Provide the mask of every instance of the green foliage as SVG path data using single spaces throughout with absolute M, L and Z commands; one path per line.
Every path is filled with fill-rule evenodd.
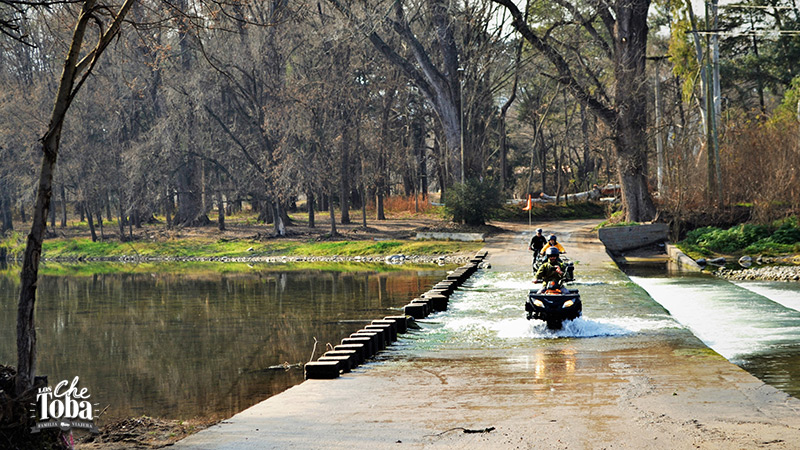
M 777 107 L 774 115 L 771 121 L 787 121 L 792 122 L 800 120 L 798 116 L 798 102 L 800 102 L 800 76 L 797 76 L 791 81 L 790 88 L 786 90 L 781 104 Z
M 638 222 L 631 222 L 625 221 L 625 215 L 624 211 L 617 211 L 612 213 L 610 217 L 606 220 L 600 223 L 595 229 L 607 227 L 618 227 L 640 225 Z
M 281 241 L 264 243 L 252 241 L 230 241 L 178 240 L 163 242 L 144 242 L 122 243 L 115 241 L 93 242 L 89 239 L 80 238 L 65 240 L 48 240 L 43 243 L 43 258 L 97 258 L 127 256 L 152 257 L 248 257 L 271 256 L 384 256 L 397 253 L 419 255 L 437 255 L 477 251 L 482 247 L 482 243 L 454 241 L 353 241 L 307 242 Z
M 700 69 L 697 59 L 697 55 L 691 34 L 691 25 L 685 5 L 681 2 L 675 2 L 682 4 L 677 5 L 679 14 L 676 14 L 677 19 L 673 19 L 672 30 L 672 34 L 670 37 L 668 53 L 670 62 L 673 62 L 673 73 L 683 82 L 682 86 L 683 102 L 689 102 L 690 101 L 694 91 Z
M 748 253 L 761 253 L 774 254 L 800 251 L 800 229 L 797 216 L 775 222 L 769 226 L 748 224 L 737 225 L 726 230 L 715 227 L 704 227 L 690 231 L 681 243 L 681 247 L 691 252 L 708 256 L 713 253 L 733 254 Z
M 445 210 L 454 222 L 461 222 L 471 225 L 483 225 L 501 208 L 503 203 L 500 191 L 496 184 L 491 180 L 470 179 L 465 183 L 458 183 L 448 190 L 445 199 Z
M 798 218 L 795 216 L 778 222 L 779 226 L 772 235 L 770 239 L 774 242 L 780 244 L 792 244 L 800 242 L 800 227 L 798 227 Z

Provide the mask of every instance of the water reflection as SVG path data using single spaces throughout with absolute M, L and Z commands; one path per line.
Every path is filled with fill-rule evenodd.
M 269 366 L 309 361 L 316 339 L 318 356 L 327 342 L 335 343 L 367 321 L 394 313 L 410 299 L 443 277 L 445 271 L 380 273 L 374 272 L 345 273 L 321 271 L 255 272 L 241 274 L 198 273 L 192 274 L 151 273 L 95 275 L 88 277 L 41 276 L 36 314 L 39 349 L 38 373 L 47 374 L 52 381 L 79 376 L 101 408 L 109 404 L 108 417 L 124 417 L 144 414 L 169 418 L 226 417 L 302 381 L 302 369 L 270 370 Z M 19 287 L 16 275 L 0 274 L 0 363 L 16 364 L 15 333 L 16 303 Z

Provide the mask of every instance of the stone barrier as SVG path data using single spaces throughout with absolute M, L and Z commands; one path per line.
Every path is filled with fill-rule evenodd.
M 331 379 L 339 377 L 340 371 L 341 363 L 337 361 L 313 361 L 305 364 L 304 369 L 306 379 Z
M 449 273 L 444 280 L 437 283 L 429 290 L 403 307 L 403 315 L 386 316 L 382 319 L 374 320 L 363 328 L 342 339 L 341 343 L 321 356 L 317 361 L 307 363 L 304 368 L 306 379 L 328 379 L 337 378 L 340 373 L 347 373 L 396 341 L 399 334 L 408 333 L 409 321 L 426 318 L 430 313 L 447 310 L 450 295 L 464 283 L 477 270 L 479 265 L 488 254 L 486 251 L 480 251 L 466 264 Z

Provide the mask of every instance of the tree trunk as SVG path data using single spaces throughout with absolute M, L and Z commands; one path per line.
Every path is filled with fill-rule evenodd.
M 647 185 L 647 138 L 646 134 L 647 118 L 647 82 L 645 70 L 646 43 L 648 30 L 647 23 L 647 13 L 650 1 L 640 0 L 625 8 L 619 8 L 617 20 L 616 54 L 615 67 L 616 86 L 615 97 L 617 115 L 616 119 L 614 145 L 618 171 L 621 183 L 622 198 L 626 213 L 626 221 L 639 222 L 652 220 L 657 212 Z
M 124 210 L 122 202 L 122 196 L 120 193 L 118 201 L 118 218 L 119 238 L 120 242 L 125 242 L 124 223 Z
M 225 231 L 225 209 L 223 200 L 221 176 L 218 170 L 216 171 L 217 185 L 217 197 L 218 219 L 218 229 L 221 231 Z
M 55 233 L 56 225 L 56 205 L 53 205 L 52 209 L 51 207 L 49 213 L 51 225 L 51 229 L 53 230 L 53 233 Z
M 331 237 L 339 235 L 336 228 L 335 211 L 333 202 L 329 200 L 328 203 L 329 207 L 330 221 L 330 235 Z
M 93 16 L 92 11 L 95 5 L 95 0 L 85 0 L 77 20 L 59 83 L 49 124 L 46 132 L 41 140 L 43 153 L 32 225 L 27 240 L 20 277 L 20 291 L 17 320 L 17 374 L 15 384 L 16 395 L 19 397 L 33 387 L 36 365 L 36 337 L 34 315 L 39 263 L 46 226 L 46 218 L 51 205 L 53 177 L 59 149 L 62 128 L 67 111 L 80 85 L 75 87 L 75 80 L 82 75 L 87 75 L 91 67 L 88 63 L 96 61 L 119 29 L 122 20 L 132 5 L 132 0 L 127 0 L 122 6 L 113 21 L 101 36 L 95 49 L 80 60 L 81 50 L 86 29 Z
M 98 208 L 97 213 L 97 222 L 100 229 L 100 239 L 105 242 L 104 227 L 103 221 L 101 213 L 101 208 Z
M 189 155 L 185 157 L 184 163 L 176 174 L 177 178 L 178 196 L 178 208 L 173 221 L 175 225 L 189 227 L 206 225 L 210 222 L 204 211 L 202 199 L 201 161 L 193 156 Z
M 165 216 L 167 229 L 170 230 L 173 228 L 173 220 L 172 215 L 174 207 L 172 190 L 167 186 L 166 196 L 164 204 L 165 210 Z
M 11 201 L 7 191 L 0 182 L 0 237 L 8 230 L 13 230 L 12 209 Z
M 225 231 L 226 227 L 225 226 L 225 208 L 223 205 L 223 197 L 220 189 L 217 192 L 218 216 L 218 227 L 219 231 Z
M 361 187 L 362 199 L 361 203 L 362 203 L 361 207 L 362 213 L 362 227 L 367 228 L 366 212 L 366 208 L 367 198 L 366 189 L 363 183 L 362 183 Z
M 279 200 L 276 199 L 272 204 L 274 227 L 276 235 L 281 237 L 286 235 L 286 231 L 283 216 L 282 211 Z
M 62 211 L 62 215 L 61 226 L 62 228 L 66 228 L 67 224 L 67 206 L 65 188 L 62 184 L 60 191 Z
M 351 224 L 349 211 L 350 173 L 350 147 L 351 143 L 350 126 L 349 120 L 345 120 L 342 131 L 340 177 L 339 196 L 341 212 L 341 224 Z
M 309 228 L 315 228 L 315 215 L 314 200 L 315 202 L 313 191 L 309 190 L 307 194 L 307 206 L 309 219 L 308 220 L 308 224 Z
M 83 208 L 85 209 L 87 216 L 87 220 L 90 231 L 92 242 L 97 242 L 98 238 L 97 237 L 96 231 L 93 218 L 93 214 L 91 212 L 91 208 L 87 207 Z

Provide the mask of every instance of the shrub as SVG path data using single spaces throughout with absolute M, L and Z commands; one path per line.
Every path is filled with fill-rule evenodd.
M 796 216 L 775 223 L 779 225 L 776 231 L 772 234 L 771 239 L 774 242 L 780 244 L 792 244 L 800 242 L 800 227 L 798 227 L 798 220 Z
M 706 255 L 712 252 L 725 253 L 779 253 L 796 251 L 800 246 L 800 230 L 796 216 L 774 222 L 771 226 L 747 224 L 738 225 L 726 230 L 715 227 L 703 227 L 688 232 L 686 238 L 681 245 L 690 250 Z
M 502 205 L 502 200 L 500 190 L 494 182 L 489 180 L 470 179 L 465 183 L 457 183 L 447 191 L 445 201 L 445 210 L 454 222 L 463 222 L 469 225 L 484 225 Z

